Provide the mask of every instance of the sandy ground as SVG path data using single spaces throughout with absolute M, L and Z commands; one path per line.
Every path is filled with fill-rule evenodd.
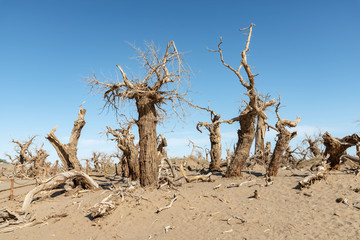
M 40 194 L 36 197 L 30 206 L 29 211 L 37 220 L 39 224 L 5 233 L 0 233 L 0 239 L 24 239 L 28 240 L 37 239 L 137 239 L 283 239 L 360 239 L 360 210 L 352 205 L 360 200 L 360 194 L 353 190 L 360 187 L 360 177 L 340 171 L 331 173 L 326 180 L 317 182 L 308 189 L 298 190 L 298 183 L 310 171 L 302 170 L 291 171 L 282 169 L 272 185 L 265 187 L 264 168 L 257 167 L 250 173 L 245 171 L 242 178 L 234 179 L 227 179 L 220 176 L 214 176 L 215 182 L 197 182 L 187 183 L 182 179 L 182 186 L 175 189 L 164 187 L 160 189 L 145 189 L 137 187 L 132 191 L 127 191 L 124 196 L 124 201 L 120 201 L 117 207 L 109 215 L 93 220 L 89 219 L 89 209 L 110 194 L 109 187 L 113 185 L 118 186 L 124 185 L 123 179 L 111 177 L 105 178 L 94 178 L 103 187 L 99 190 L 80 193 L 73 193 L 60 189 L 47 198 Z M 33 186 L 15 189 L 15 201 L 8 201 L 9 191 L 0 192 L 0 209 L 5 207 L 13 210 L 20 209 L 25 195 Z M 171 207 L 156 214 L 157 209 L 168 206 L 176 193 L 177 199 Z M 231 183 L 244 183 L 241 187 L 227 188 Z M 345 198 L 348 204 L 335 202 L 337 198 Z M 255 189 L 259 193 L 259 198 L 253 198 Z M 188 174 L 198 174 L 189 170 Z

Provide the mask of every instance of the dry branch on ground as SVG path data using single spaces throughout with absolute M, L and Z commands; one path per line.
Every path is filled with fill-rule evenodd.
M 92 189 L 96 189 L 100 186 L 90 177 L 86 174 L 82 172 L 74 171 L 67 171 L 69 172 L 64 172 L 52 177 L 45 182 L 31 190 L 25 197 L 22 207 L 23 212 L 24 211 L 28 208 L 32 201 L 34 196 L 40 192 L 43 191 L 47 190 L 51 190 L 64 183 L 68 180 L 71 179 L 78 180 L 83 183 L 85 187 Z
M 211 174 L 211 172 L 206 175 L 200 175 L 192 177 L 188 177 L 183 167 L 183 164 L 180 165 L 180 170 L 187 183 L 190 183 L 196 181 L 210 182 L 214 182 L 216 180 L 211 179 L 212 172 Z

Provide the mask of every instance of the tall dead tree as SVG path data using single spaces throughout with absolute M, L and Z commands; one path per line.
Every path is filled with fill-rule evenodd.
M 156 128 L 157 124 L 162 117 L 167 115 L 167 111 L 163 108 L 166 103 L 170 103 L 175 113 L 180 117 L 179 108 L 183 115 L 186 113 L 183 110 L 183 103 L 190 103 L 186 100 L 187 90 L 181 91 L 184 82 L 189 76 L 189 71 L 186 69 L 180 54 L 177 50 L 175 43 L 172 41 L 168 43 L 164 54 L 161 54 L 159 50 L 152 44 L 147 44 L 147 51 L 136 50 L 139 54 L 138 58 L 145 71 L 144 75 L 138 78 L 129 79 L 120 65 L 116 65 L 122 76 L 122 82 L 108 81 L 103 82 L 98 80 L 95 75 L 87 80 L 92 90 L 98 89 L 104 97 L 105 103 L 104 107 L 109 107 L 118 112 L 122 103 L 126 100 L 131 100 L 135 101 L 138 114 L 138 118 L 136 122 L 139 131 L 140 147 L 139 161 L 140 169 L 140 182 L 141 186 L 156 186 L 158 178 L 158 169 L 159 161 L 157 153 L 157 145 L 156 141 L 157 137 Z
M 209 168 L 210 171 L 221 171 L 220 164 L 222 151 L 221 150 L 221 138 L 220 125 L 219 121 L 221 117 L 221 114 L 217 114 L 212 110 L 208 108 L 200 108 L 207 111 L 210 113 L 211 123 L 207 122 L 199 122 L 196 127 L 198 131 L 202 133 L 201 127 L 205 127 L 209 132 L 211 148 L 209 153 L 210 153 L 211 160 Z
M 229 166 L 225 175 L 226 177 L 241 176 L 241 171 L 245 163 L 249 156 L 250 150 L 255 137 L 255 121 L 257 116 L 261 114 L 265 120 L 267 117 L 260 107 L 259 96 L 255 88 L 255 76 L 252 72 L 250 67 L 247 62 L 247 53 L 249 50 L 250 41 L 254 24 L 251 24 L 251 26 L 244 29 L 240 29 L 240 31 L 249 30 L 245 48 L 241 53 L 241 65 L 236 69 L 225 63 L 221 47 L 223 42 L 221 37 L 218 46 L 218 50 L 209 50 L 211 51 L 219 53 L 222 64 L 233 72 L 239 78 L 241 85 L 248 91 L 244 94 L 249 98 L 248 102 L 245 102 L 246 106 L 241 112 L 240 116 L 224 122 L 232 123 L 237 120 L 240 124 L 240 128 L 238 131 L 238 140 L 234 154 Z M 240 72 L 243 67 L 245 71 L 248 79 L 246 82 Z M 275 100 L 271 100 L 270 102 L 275 102 Z M 265 105 L 271 104 L 269 102 Z
M 77 170 L 81 170 L 81 165 L 77 157 L 77 147 L 79 138 L 81 134 L 81 131 L 84 126 L 86 122 L 85 123 L 84 117 L 86 113 L 86 109 L 82 109 L 81 105 L 78 114 L 78 119 L 74 123 L 74 125 L 70 137 L 68 144 L 62 144 L 58 138 L 56 137 L 55 133 L 57 126 L 53 129 L 51 131 L 46 138 L 52 144 L 56 151 L 66 170 L 70 170 L 74 169 Z
M 111 134 L 114 138 L 110 140 L 116 140 L 118 148 L 123 152 L 121 159 L 121 165 L 127 164 L 128 174 L 129 172 L 129 176 L 132 180 L 136 180 L 140 177 L 139 164 L 139 157 L 138 159 L 139 151 L 139 143 L 136 144 L 134 143 L 135 135 L 131 134 L 131 127 L 135 121 L 130 121 L 125 124 L 121 125 L 119 129 L 111 129 L 111 127 L 107 126 L 107 134 Z M 123 169 L 127 169 L 124 166 Z M 123 173 L 127 173 L 124 170 Z M 126 177 L 128 176 L 123 176 Z
M 277 117 L 278 120 L 275 126 L 276 127 L 273 127 L 269 125 L 268 126 L 272 128 L 279 133 L 277 135 L 277 140 L 270 162 L 267 172 L 268 177 L 269 176 L 276 176 L 282 160 L 284 152 L 286 151 L 290 142 L 297 134 L 297 132 L 291 132 L 286 129 L 286 127 L 296 127 L 297 125 L 300 121 L 300 117 L 299 117 L 294 121 L 287 120 L 285 119 L 281 119 L 281 118 L 278 112 L 281 102 L 280 98 L 279 96 L 279 100 L 275 110 Z
M 346 149 L 353 146 L 357 145 L 360 141 L 360 137 L 356 134 L 342 138 L 343 139 L 333 137 L 327 132 L 325 132 L 323 136 L 322 135 L 324 146 L 325 144 L 325 149 L 324 156 L 330 155 L 328 159 L 328 161 L 330 164 L 331 169 L 339 170 L 340 168 L 340 157 L 345 154 L 346 154 Z

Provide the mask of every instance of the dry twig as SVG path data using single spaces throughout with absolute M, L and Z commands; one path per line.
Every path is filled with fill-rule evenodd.
M 178 196 L 175 194 L 174 193 L 174 197 L 168 206 L 162 207 L 158 209 L 157 210 L 155 213 L 159 213 L 164 210 L 172 207 L 173 203 L 177 200 Z

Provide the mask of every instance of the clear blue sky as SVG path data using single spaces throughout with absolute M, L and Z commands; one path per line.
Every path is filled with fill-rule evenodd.
M 186 59 L 193 71 L 191 90 L 193 103 L 206 107 L 209 103 L 216 113 L 221 113 L 224 119 L 237 116 L 244 91 L 234 74 L 221 65 L 217 54 L 208 52 L 205 47 L 216 48 L 219 41 L 219 36 L 223 36 L 223 50 L 226 61 L 233 66 L 238 66 L 246 38 L 237 30 L 255 23 L 248 61 L 258 75 L 255 86 L 262 93 L 281 94 L 284 107 L 280 110 L 281 117 L 293 120 L 299 115 L 302 119 L 298 128 L 299 135 L 295 141 L 300 141 L 305 133 L 311 134 L 318 129 L 329 131 L 333 136 L 342 137 L 359 131 L 360 127 L 355 121 L 360 119 L 359 103 L 360 27 L 360 0 L 334 1 L 225 1 L 117 1 L 113 0 L 53 1 L 0 0 L 0 74 L 1 84 L 0 105 L 1 114 L 0 135 L 0 157 L 4 157 L 4 153 L 14 154 L 11 139 L 25 140 L 34 135 L 38 135 L 37 144 L 45 143 L 44 147 L 51 155 L 48 160 L 57 160 L 56 153 L 44 137 L 54 126 L 58 125 L 57 136 L 66 144 L 80 105 L 84 100 L 87 111 L 86 122 L 79 144 L 79 159 L 90 157 L 92 151 L 114 152 L 115 144 L 109 141 L 101 133 L 107 125 L 116 127 L 116 119 L 113 113 L 100 112 L 103 105 L 102 97 L 91 95 L 83 78 L 95 72 L 99 76 L 116 77 L 116 63 L 137 73 L 136 61 L 131 59 L 136 54 L 126 42 L 134 43 L 142 48 L 144 41 L 152 41 L 162 48 L 169 40 L 174 40 L 179 50 L 186 53 Z M 207 113 L 190 110 L 185 124 L 172 118 L 157 129 L 168 138 L 169 145 L 168 149 L 169 155 L 180 156 L 189 154 L 191 149 L 187 145 L 187 138 L 202 146 L 209 146 L 207 133 L 199 134 L 195 128 L 197 121 L 210 121 Z M 237 122 L 231 126 L 222 126 L 223 148 L 230 148 L 236 141 Z M 136 118 L 135 107 L 130 104 L 125 108 Z M 275 115 L 269 112 L 270 123 L 275 123 Z M 274 139 L 273 133 L 268 137 Z

